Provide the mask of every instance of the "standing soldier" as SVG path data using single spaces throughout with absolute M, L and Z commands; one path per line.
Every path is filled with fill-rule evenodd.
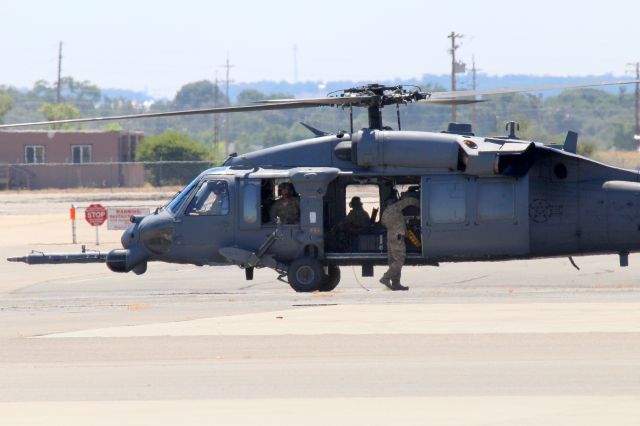
M 406 228 L 403 210 L 410 206 L 420 207 L 419 199 L 407 196 L 387 206 L 382 215 L 381 220 L 382 224 L 387 228 L 387 247 L 389 268 L 380 280 L 381 283 L 392 290 L 408 290 L 409 288 L 401 284 L 401 270 L 404 264 L 406 257 L 405 236 Z
M 295 224 L 299 223 L 300 213 L 299 197 L 295 196 L 295 191 L 292 184 L 287 182 L 285 182 L 278 185 L 279 193 L 280 197 L 272 203 L 270 210 L 270 221 L 277 224 L 277 219 L 280 219 L 280 224 Z

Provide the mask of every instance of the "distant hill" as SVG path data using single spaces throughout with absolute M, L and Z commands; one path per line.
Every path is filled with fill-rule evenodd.
M 257 90 L 267 95 L 275 94 L 292 95 L 297 98 L 323 96 L 332 91 L 374 83 L 394 85 L 399 84 L 410 84 L 433 88 L 437 90 L 450 90 L 450 74 L 424 74 L 421 79 L 371 81 L 367 80 L 355 81 L 309 81 L 292 83 L 285 81 L 268 81 L 246 82 L 230 84 L 229 90 L 231 101 L 235 102 L 238 94 L 244 90 L 251 89 Z M 548 76 L 513 74 L 499 76 L 480 73 L 477 76 L 477 88 L 482 89 L 569 84 L 606 81 L 613 80 L 631 80 L 630 76 L 618 76 L 610 74 L 582 76 Z M 114 99 L 120 98 L 141 103 L 148 101 L 157 101 L 167 99 L 155 97 L 145 92 L 126 89 L 112 88 L 101 88 L 102 95 Z M 470 73 L 458 75 L 458 90 L 467 90 L 472 88 L 472 78 Z M 599 88 L 609 93 L 618 94 L 621 90 L 619 86 L 611 86 Z M 559 91 L 547 91 L 540 93 L 545 96 L 557 95 Z M 16 89 L 22 93 L 30 92 L 30 88 L 21 87 Z M 633 91 L 633 87 L 626 87 L 627 92 Z
M 110 98 L 115 99 L 121 98 L 142 103 L 147 101 L 156 100 L 151 96 L 143 92 L 136 91 L 124 89 L 105 88 L 107 89 L 101 89 L 102 95 Z
M 303 97 L 323 96 L 332 91 L 371 83 L 374 81 L 335 81 L 331 82 L 311 81 L 292 83 L 284 81 L 261 81 L 257 82 L 230 84 L 230 98 L 234 100 L 241 91 L 248 89 L 255 89 L 267 94 L 276 93 L 291 94 L 298 98 Z M 611 74 L 582 76 L 553 76 L 521 75 L 513 74 L 500 76 L 478 73 L 477 78 L 477 89 L 492 89 L 496 88 L 572 84 L 616 80 L 631 80 L 630 76 L 616 76 Z M 449 90 L 450 86 L 450 74 L 424 74 L 420 80 L 415 79 L 399 81 L 384 80 L 375 82 L 383 84 L 412 84 L 424 86 L 428 84 L 438 86 L 442 89 Z M 470 73 L 458 74 L 458 90 L 472 89 L 472 78 Z M 619 93 L 620 88 L 616 86 L 600 88 L 610 93 Z M 557 91 L 547 91 L 542 94 L 548 96 L 557 94 Z

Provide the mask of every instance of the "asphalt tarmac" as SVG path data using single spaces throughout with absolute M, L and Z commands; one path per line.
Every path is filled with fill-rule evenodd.
M 524 424 L 637 425 L 640 412 L 640 256 L 631 255 L 629 268 L 619 268 L 617 256 L 576 257 L 579 272 L 565 259 L 483 263 L 447 264 L 436 267 L 407 267 L 403 276 L 411 291 L 389 292 L 373 278 L 360 278 L 357 268 L 343 267 L 341 285 L 332 293 L 296 294 L 270 270 L 257 270 L 253 281 L 246 281 L 238 268 L 153 264 L 143 276 L 110 273 L 104 265 L 57 265 L 31 266 L 3 261 L 8 256 L 25 254 L 31 248 L 50 251 L 73 251 L 80 247 L 64 244 L 68 228 L 65 218 L 37 216 L 0 216 L 4 237 L 0 249 L 0 425 L 31 424 L 380 424 L 503 425 Z M 103 250 L 117 245 L 117 232 L 104 232 Z M 88 244 L 93 234 L 84 230 L 84 238 Z

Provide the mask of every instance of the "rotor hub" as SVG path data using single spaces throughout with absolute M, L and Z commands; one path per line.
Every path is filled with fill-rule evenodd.
M 404 105 L 429 98 L 432 94 L 423 91 L 417 86 L 408 86 L 399 85 L 389 86 L 378 84 L 368 84 L 368 85 L 339 90 L 328 94 L 328 98 L 339 98 L 343 99 L 354 98 L 354 103 L 341 103 L 341 107 L 366 107 L 368 110 L 369 128 L 376 129 L 384 129 L 381 109 L 389 105 Z M 408 90 L 409 87 L 415 90 Z M 399 111 L 398 113 L 398 122 L 399 120 Z

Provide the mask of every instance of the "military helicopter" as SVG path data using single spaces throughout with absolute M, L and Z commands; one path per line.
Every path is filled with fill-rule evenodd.
M 475 137 L 470 125 L 452 124 L 442 133 L 401 130 L 399 113 L 396 131 L 382 124 L 382 108 L 412 103 L 463 104 L 478 102 L 473 96 L 633 83 L 637 81 L 618 81 L 601 83 L 507 89 L 432 93 L 403 86 L 370 85 L 347 89 L 323 98 L 269 100 L 243 106 L 53 121 L 0 126 L 9 127 L 184 115 L 254 111 L 327 106 L 368 109 L 368 127 L 354 132 L 352 116 L 350 133 L 326 134 L 309 126 L 317 137 L 228 157 L 222 166 L 205 170 L 163 207 L 148 216 L 131 216 L 131 226 L 121 235 L 122 248 L 105 253 L 97 252 L 51 254 L 35 253 L 7 260 L 31 264 L 104 262 L 114 272 L 144 274 L 150 261 L 206 265 L 237 265 L 244 270 L 247 281 L 252 279 L 255 268 L 271 268 L 297 292 L 332 291 L 340 281 L 340 265 L 360 265 L 362 276 L 373 276 L 374 266 L 387 264 L 385 228 L 372 217 L 370 225 L 341 245 L 330 236 L 346 214 L 347 196 L 367 187 L 380 210 L 384 210 L 386 200 L 407 196 L 419 197 L 421 209 L 404 213 L 413 237 L 407 241 L 407 265 L 437 265 L 441 262 L 485 261 L 568 256 L 583 254 L 618 253 L 621 266 L 628 266 L 628 253 L 640 250 L 640 173 L 609 166 L 576 154 L 578 134 L 569 131 L 562 146 L 518 139 L 516 123 L 507 124 L 508 135 L 497 137 Z M 299 215 L 293 224 L 270 219 L 269 210 L 282 183 L 291 184 L 299 201 Z

